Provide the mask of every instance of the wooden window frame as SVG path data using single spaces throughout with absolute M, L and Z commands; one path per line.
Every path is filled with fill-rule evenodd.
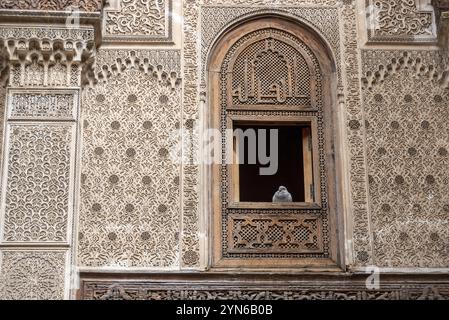
M 206 128 L 222 130 L 228 126 L 228 116 L 242 114 L 246 111 L 259 114 L 251 120 L 260 120 L 270 116 L 278 118 L 281 111 L 287 111 L 285 117 L 293 116 L 289 111 L 304 111 L 304 117 L 315 111 L 315 102 L 321 106 L 321 119 L 326 125 L 320 129 L 325 140 L 323 145 L 319 144 L 320 160 L 313 163 L 320 166 L 320 181 L 326 176 L 326 194 L 320 189 L 322 202 L 326 198 L 326 205 L 320 209 L 296 208 L 288 210 L 279 209 L 269 210 L 248 208 L 251 216 L 269 216 L 275 219 L 281 214 L 288 218 L 296 219 L 298 214 L 292 211 L 303 210 L 303 216 L 319 216 L 325 212 L 328 228 L 328 255 L 324 257 L 305 256 L 275 257 L 249 256 L 245 257 L 231 256 L 223 249 L 226 244 L 224 236 L 229 235 L 223 213 L 229 210 L 229 185 L 226 190 L 223 186 L 229 184 L 230 173 L 227 181 L 223 181 L 223 172 L 229 172 L 227 165 L 214 163 L 203 167 L 204 215 L 207 238 L 205 245 L 209 248 L 208 265 L 214 273 L 226 270 L 236 272 L 278 272 L 299 273 L 311 271 L 318 272 L 339 272 L 346 269 L 346 250 L 344 246 L 345 232 L 344 217 L 348 198 L 343 196 L 343 190 L 346 190 L 346 166 L 344 161 L 341 125 L 343 117 L 339 110 L 337 91 L 337 78 L 335 57 L 323 37 L 309 25 L 283 15 L 271 14 L 261 14 L 238 22 L 220 35 L 209 51 L 206 65 L 208 92 L 204 107 L 208 106 L 203 117 Z M 244 35 L 264 28 L 277 29 L 291 34 L 304 43 L 313 54 L 320 70 L 321 78 L 319 101 L 311 101 L 311 108 L 298 105 L 262 106 L 258 105 L 246 106 L 231 105 L 223 97 L 223 89 L 222 74 L 229 71 L 222 67 L 229 50 Z M 241 215 L 247 209 L 231 209 Z M 223 120 L 223 105 L 226 101 L 226 116 Z M 228 81 L 224 84 L 229 91 Z M 326 163 L 323 171 L 321 162 Z M 229 216 L 235 215 L 230 211 Z M 315 187 L 319 188 L 315 180 Z
M 311 162 L 312 174 L 306 177 L 306 169 L 304 172 L 304 184 L 307 185 L 306 180 L 312 181 L 313 191 L 313 201 L 276 203 L 277 202 L 244 202 L 237 200 L 239 191 L 239 165 L 236 160 L 238 156 L 236 150 L 238 150 L 235 136 L 232 142 L 233 158 L 233 163 L 228 165 L 229 173 L 231 171 L 228 198 L 229 208 L 234 209 L 317 209 L 321 208 L 321 195 L 319 185 L 316 181 L 319 181 L 319 165 L 317 159 L 319 159 L 317 121 L 316 116 L 288 116 L 284 115 L 274 116 L 266 116 L 262 119 L 255 120 L 254 117 L 246 115 L 227 115 L 227 129 L 234 130 L 234 124 L 238 122 L 239 124 L 266 125 L 280 126 L 285 125 L 305 125 L 310 127 L 312 140 L 311 143 L 311 158 L 308 162 Z M 310 189 L 305 188 L 305 199 L 310 198 Z M 303 153 L 303 159 L 307 162 Z

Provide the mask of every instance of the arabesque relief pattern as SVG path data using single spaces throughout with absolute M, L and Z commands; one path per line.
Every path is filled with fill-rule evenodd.
M 167 81 L 174 73 L 176 81 L 179 69 L 166 70 L 163 66 L 170 64 L 170 59 L 179 59 L 179 51 L 134 51 L 130 52 L 106 50 L 99 53 L 100 71 L 112 66 L 118 66 L 113 74 L 101 76 L 98 84 L 84 92 L 82 122 L 83 130 L 81 170 L 81 205 L 78 230 L 78 262 L 80 266 L 128 268 L 139 267 L 175 267 L 179 265 L 180 217 L 180 166 L 171 155 L 178 136 L 173 134 L 180 126 L 181 114 L 180 110 L 181 100 L 179 83 Z M 151 53 L 162 58 L 154 65 L 149 64 Z
M 65 276 L 66 252 L 58 250 L 49 251 L 29 250 L 19 250 L 5 249 L 0 252 L 2 261 L 0 279 L 0 300 L 6 299 L 11 300 L 60 300 L 65 298 Z
M 200 52 L 198 48 L 199 33 L 197 33 L 200 14 L 200 0 L 193 0 L 189 2 L 183 1 L 183 8 L 184 21 L 183 30 L 183 54 L 182 58 L 184 63 L 183 74 L 182 124 L 186 130 L 186 140 L 190 142 L 188 148 L 183 150 L 183 158 L 189 160 L 182 167 L 182 196 L 183 200 L 182 205 L 182 232 L 183 236 L 181 241 L 181 266 L 187 268 L 197 268 L 200 264 L 200 241 L 199 237 L 200 227 L 200 165 L 197 163 L 199 155 L 199 134 L 198 130 L 200 123 L 200 113 L 199 106 L 200 102 L 199 81 L 199 62 Z
M 370 215 L 368 203 L 368 182 L 366 176 L 366 162 L 365 149 L 366 141 L 365 133 L 361 128 L 364 115 L 360 86 L 360 54 L 357 40 L 359 36 L 357 29 L 356 8 L 354 3 L 347 1 L 342 8 L 341 15 L 344 32 L 342 36 L 343 50 L 344 80 L 344 87 L 338 89 L 340 107 L 346 126 L 343 140 L 346 146 L 339 146 L 347 153 L 349 180 L 350 206 L 346 208 L 347 226 L 352 226 L 347 229 L 353 241 L 344 245 L 349 246 L 349 251 L 352 255 L 347 262 L 354 267 L 372 265 L 372 239 L 370 225 Z
M 107 9 L 104 13 L 104 27 L 105 39 L 115 41 L 122 41 L 126 42 L 133 41 L 156 42 L 160 41 L 164 42 L 171 41 L 172 35 L 172 0 L 119 0 L 119 10 Z
M 67 242 L 69 199 L 69 189 L 71 148 L 70 143 L 73 133 L 71 124 L 65 125 L 33 124 L 29 125 L 19 124 L 8 124 L 9 135 L 8 166 L 6 186 L 3 242 Z M 25 178 L 27 183 L 22 182 Z
M 391 51 L 363 51 L 364 70 L 370 75 L 371 66 L 381 62 L 380 70 L 387 70 L 382 78 L 363 90 L 365 110 L 365 121 L 363 126 L 367 136 L 367 151 L 370 205 L 374 248 L 374 264 L 383 267 L 406 267 L 443 268 L 449 266 L 449 197 L 447 193 L 449 158 L 449 132 L 447 125 L 449 118 L 449 95 L 439 80 L 438 71 L 441 61 L 437 53 L 431 53 Z
M 76 239 L 76 265 L 85 268 L 120 268 L 197 269 L 207 261 L 207 250 L 199 243 L 203 232 L 200 216 L 205 209 L 201 204 L 201 167 L 197 164 L 200 123 L 207 90 L 205 72 L 207 54 L 216 36 L 237 21 L 258 14 L 279 14 L 305 22 L 320 32 L 333 51 L 338 79 L 339 102 L 345 124 L 343 138 L 348 168 L 348 206 L 344 208 L 348 227 L 348 263 L 352 268 L 365 266 L 446 268 L 449 264 L 448 199 L 445 188 L 448 183 L 449 139 L 447 106 L 449 82 L 447 60 L 423 47 L 407 54 L 402 51 L 371 49 L 360 51 L 361 32 L 368 32 L 368 42 L 385 45 L 431 43 L 436 39 L 433 12 L 418 10 L 417 1 L 366 0 L 368 30 L 357 31 L 357 1 L 341 0 L 192 0 L 183 2 L 183 50 L 104 50 L 95 58 L 94 27 L 67 29 L 60 26 L 0 26 L 0 73 L 11 88 L 46 90 L 73 88 L 88 85 L 83 94 L 82 157 L 79 181 L 81 196 Z M 0 298 L 56 299 L 67 298 L 65 273 L 70 240 L 70 193 L 75 185 L 73 162 L 77 103 L 71 109 L 68 95 L 38 97 L 34 95 L 10 96 L 13 102 L 9 111 L 3 104 L 9 91 L 0 89 L 0 114 L 10 111 L 13 121 L 0 124 L 10 138 L 1 145 L 0 154 L 10 154 L 4 163 L 2 193 L 3 204 L 0 279 Z M 282 298 L 289 299 L 396 299 L 442 299 L 448 296 L 446 287 L 424 286 L 368 291 L 364 289 L 295 290 L 231 290 L 224 288 L 165 290 L 131 285 L 113 286 L 85 286 L 86 298 L 99 299 L 233 298 L 244 299 Z M 104 11 L 103 41 L 170 45 L 172 40 L 171 0 L 121 0 L 117 9 Z M 0 10 L 33 10 L 62 11 L 74 6 L 85 12 L 100 12 L 101 0 L 2 0 Z M 186 164 L 173 163 L 172 140 L 187 139 L 190 145 L 180 151 Z M 10 248 L 10 242 L 15 245 L 25 242 L 39 243 L 39 249 Z M 29 179 L 34 185 L 15 188 L 18 177 Z M 68 248 L 55 250 L 48 243 L 64 244 Z M 180 137 L 170 135 L 178 129 L 186 129 Z M 33 118 L 26 124 L 18 122 L 22 116 Z M 48 170 L 49 164 L 58 165 L 58 170 Z
M 245 5 L 264 6 L 268 6 L 274 8 L 280 6 L 294 6 L 298 7 L 303 6 L 320 6 L 318 7 L 327 6 L 335 6 L 341 4 L 341 0 L 202 0 L 202 5 L 222 5 L 226 6 L 237 5 Z
M 366 0 L 366 18 L 368 35 L 369 41 L 384 41 L 388 42 L 407 41 L 435 41 L 435 36 L 434 13 L 432 10 L 424 11 L 420 11 L 418 7 L 418 0 L 402 0 L 398 1 L 380 0 Z

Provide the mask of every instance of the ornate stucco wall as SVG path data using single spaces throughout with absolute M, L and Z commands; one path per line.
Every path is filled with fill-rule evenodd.
M 206 69 L 210 50 L 217 39 L 234 25 L 258 16 L 276 15 L 309 26 L 319 34 L 332 53 L 336 68 L 338 100 L 335 105 L 340 128 L 338 149 L 343 156 L 341 163 L 343 199 L 339 213 L 344 221 L 339 244 L 344 252 L 344 267 L 351 273 L 363 272 L 367 266 L 378 266 L 382 272 L 428 273 L 449 271 L 449 196 L 447 191 L 449 166 L 449 70 L 447 48 L 441 47 L 441 21 L 430 1 L 248 0 L 114 0 L 102 7 L 103 1 L 68 1 L 63 7 L 32 1 L 5 1 L 0 6 L 1 73 L 7 82 L 0 92 L 2 123 L 2 171 L 0 237 L 0 298 L 74 298 L 81 284 L 85 298 L 117 296 L 135 298 L 149 286 L 158 287 L 154 297 L 180 297 L 191 295 L 183 284 L 175 287 L 181 294 L 167 293 L 161 283 L 130 283 L 118 289 L 113 280 L 94 279 L 97 273 L 166 272 L 193 270 L 207 272 L 211 251 L 209 244 L 210 199 L 206 196 L 207 172 L 196 160 L 203 155 L 200 136 L 209 115 Z M 393 278 L 388 288 L 388 297 L 420 298 L 427 285 L 417 286 L 405 295 Z M 375 298 L 384 295 L 381 291 L 370 295 L 348 291 L 365 292 L 358 281 L 351 290 L 336 281 L 329 294 L 344 290 L 348 297 Z M 216 278 L 205 295 L 235 297 L 228 287 L 219 289 Z M 54 24 L 40 25 L 30 11 L 46 9 Z M 67 6 L 78 7 L 81 26 L 74 28 L 63 23 L 74 11 Z M 173 143 L 188 140 L 179 151 L 184 163 L 172 162 L 171 154 Z M 270 292 L 260 297 L 287 296 L 284 292 L 276 292 L 260 279 L 258 290 Z M 447 297 L 447 282 L 442 290 L 432 288 L 429 292 Z M 20 20 L 27 19 L 36 26 L 21 27 Z M 202 289 L 201 279 L 192 279 L 192 285 Z M 307 282 L 313 295 L 313 282 Z M 79 282 L 80 275 L 90 281 Z M 437 6 L 445 1 L 432 1 Z

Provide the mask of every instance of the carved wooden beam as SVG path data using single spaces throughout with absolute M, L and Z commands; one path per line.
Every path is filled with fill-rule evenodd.
M 235 274 L 231 275 L 218 273 L 212 274 L 154 274 L 150 275 L 138 274 L 100 274 L 82 273 L 78 299 L 93 300 L 172 300 L 187 299 L 196 300 L 200 299 L 221 300 L 229 299 L 240 300 L 360 300 L 440 300 L 449 299 L 449 280 L 447 274 L 382 274 L 375 288 L 367 285 L 367 274 L 333 274 L 325 275 L 311 274 L 307 275 L 265 274 Z

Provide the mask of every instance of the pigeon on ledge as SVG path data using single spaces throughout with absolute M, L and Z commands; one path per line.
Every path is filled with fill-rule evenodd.
M 291 194 L 287 191 L 286 187 L 282 186 L 280 186 L 277 192 L 276 191 L 272 199 L 273 202 L 292 202 L 292 198 Z

